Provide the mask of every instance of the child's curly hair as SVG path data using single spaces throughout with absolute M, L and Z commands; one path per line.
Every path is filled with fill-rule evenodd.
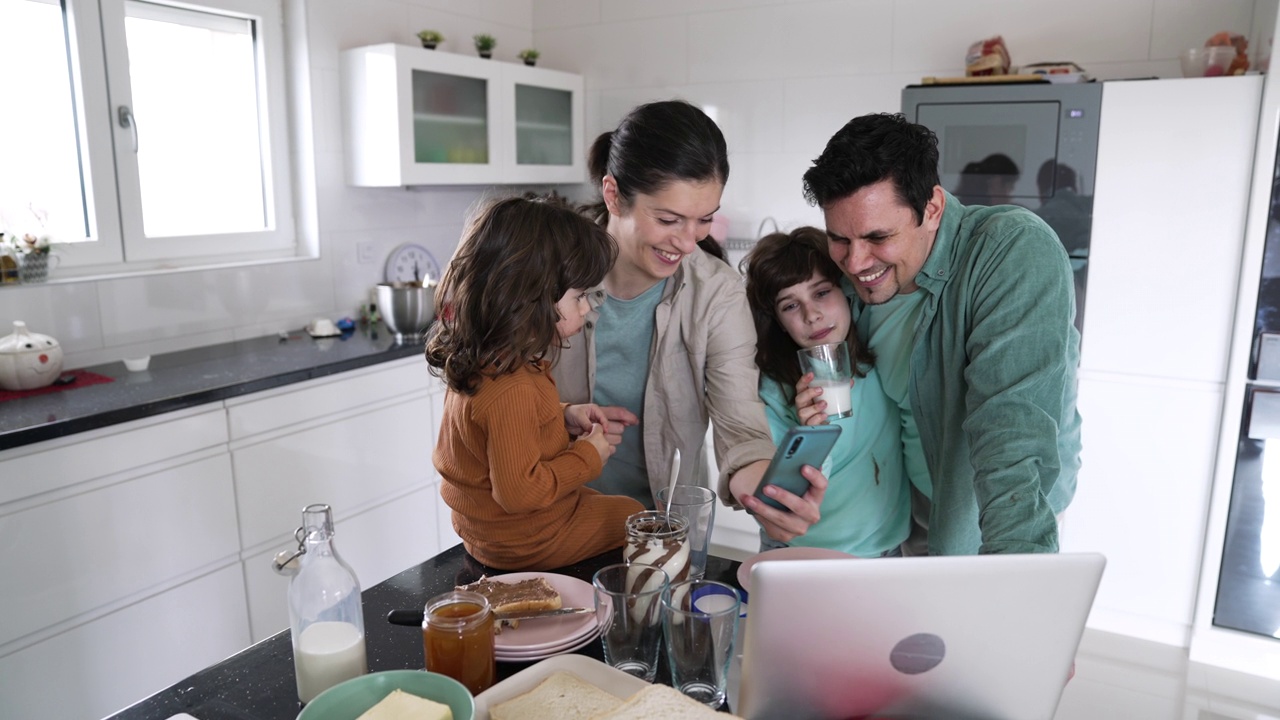
M 524 364 L 556 355 L 561 345 L 556 329 L 559 316 L 555 305 L 569 289 L 587 289 L 600 283 L 617 258 L 617 244 L 604 229 L 581 216 L 556 196 L 522 196 L 489 200 L 474 213 L 435 293 L 439 317 L 428 336 L 425 356 L 433 374 L 442 377 L 452 390 L 473 394 L 482 375 L 495 376 L 512 372 Z

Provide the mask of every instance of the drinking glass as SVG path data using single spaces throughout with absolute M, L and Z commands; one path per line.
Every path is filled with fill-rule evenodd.
M 610 564 L 596 572 L 592 579 L 597 619 L 602 629 L 600 634 L 605 662 L 611 666 L 650 682 L 656 678 L 662 629 L 662 609 L 661 598 L 669 583 L 667 573 L 649 564 Z
M 802 374 L 812 372 L 815 376 L 810 386 L 824 389 L 820 398 L 827 402 L 826 413 L 829 418 L 839 418 L 850 417 L 852 410 L 851 393 L 852 373 L 848 343 L 843 341 L 799 349 L 798 353 Z
M 714 524 L 716 497 L 715 492 L 705 487 L 689 485 L 677 485 L 673 488 L 667 487 L 659 489 L 656 503 L 658 511 L 666 512 L 669 506 L 671 514 L 682 517 L 688 522 L 688 539 L 690 550 L 690 578 L 702 578 L 705 573 L 710 539 Z M 668 503 L 668 494 L 672 495 L 674 499 Z
M 740 599 L 736 589 L 723 583 L 702 579 L 671 584 L 662 595 L 663 634 L 666 641 L 672 685 L 685 694 L 713 708 L 719 708 L 726 698 L 727 677 L 739 618 Z

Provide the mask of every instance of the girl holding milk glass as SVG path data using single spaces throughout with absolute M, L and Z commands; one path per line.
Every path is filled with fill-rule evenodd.
M 766 407 L 771 433 L 777 442 L 793 427 L 828 422 L 841 426 L 842 433 L 822 469 L 829 482 L 822 505 L 821 519 L 804 534 L 790 540 L 790 545 L 834 549 L 865 558 L 897 553 L 909 530 L 910 494 L 904 470 L 898 406 L 884 394 L 870 350 L 860 343 L 852 327 L 849 303 L 841 289 L 842 272 L 828 257 L 826 233 L 814 227 L 802 227 L 787 233 L 773 233 L 759 240 L 745 260 L 746 288 L 758 338 L 756 361 L 761 370 L 759 394 Z M 837 385 L 819 382 L 801 363 L 803 351 L 831 351 L 840 343 L 847 345 L 853 378 Z M 782 546 L 762 534 L 762 551 Z M 803 417 L 797 409 L 798 404 L 807 406 Z
M 619 256 L 601 284 L 587 291 L 590 310 L 582 333 L 563 348 L 553 373 L 563 402 L 594 402 L 610 415 L 607 431 L 618 448 L 602 475 L 589 486 L 608 494 L 626 495 L 653 509 L 657 492 L 668 484 L 675 451 L 682 453 L 678 483 L 717 488 L 722 502 L 738 502 L 754 513 L 768 535 L 784 542 L 804 533 L 818 518 L 826 481 L 816 469 L 805 470 L 811 486 L 802 497 L 772 486 L 767 492 L 790 510 L 776 510 L 751 496 L 776 449 L 756 389 L 755 332 L 739 275 L 731 267 L 700 249 L 697 243 L 707 237 L 730 171 L 723 133 L 703 111 L 684 101 L 662 101 L 635 107 L 613 131 L 602 134 L 591 146 L 587 164 L 600 190 L 599 201 L 583 210 L 616 239 Z M 721 475 L 716 483 L 709 476 L 704 442 L 709 422 Z

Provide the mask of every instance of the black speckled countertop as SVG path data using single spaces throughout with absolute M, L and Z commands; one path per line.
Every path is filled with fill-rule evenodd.
M 287 629 L 250 647 L 112 716 L 106 720 L 165 720 L 182 711 L 202 720 L 292 720 L 299 712 L 290 633 Z M 424 659 L 421 632 L 415 628 L 389 624 L 385 618 L 389 610 L 421 608 L 427 600 L 458 585 L 473 582 L 483 574 L 498 575 L 504 572 L 482 565 L 457 545 L 362 592 L 368 664 L 370 672 L 400 669 L 423 669 Z M 620 548 L 555 571 L 588 582 L 600 567 L 623 560 Z M 709 555 L 705 577 L 737 587 L 738 562 Z M 528 663 L 499 662 L 497 677 L 498 682 L 527 667 Z M 592 642 L 575 652 L 603 660 L 600 642 Z M 669 674 L 664 659 L 660 659 L 658 682 L 669 682 Z
M 152 356 L 147 371 L 131 372 L 119 361 L 82 369 L 113 378 L 113 382 L 80 387 L 72 385 L 63 390 L 30 397 L 0 401 L 0 450 L 21 446 L 363 367 L 422 353 L 420 342 L 396 343 L 393 334 L 380 327 L 374 332 L 361 328 L 340 337 L 314 339 L 301 330 L 291 332 L 284 338 L 274 335 Z

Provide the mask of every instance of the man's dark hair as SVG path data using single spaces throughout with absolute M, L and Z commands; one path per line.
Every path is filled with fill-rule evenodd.
M 936 135 L 925 126 L 907 121 L 903 115 L 883 113 L 859 116 L 850 121 L 833 136 L 813 165 L 804 175 L 804 194 L 810 204 L 824 207 L 849 196 L 864 188 L 887 179 L 892 180 L 900 199 L 912 209 L 918 222 L 923 222 L 924 209 L 939 182 L 938 169 L 938 143 Z

